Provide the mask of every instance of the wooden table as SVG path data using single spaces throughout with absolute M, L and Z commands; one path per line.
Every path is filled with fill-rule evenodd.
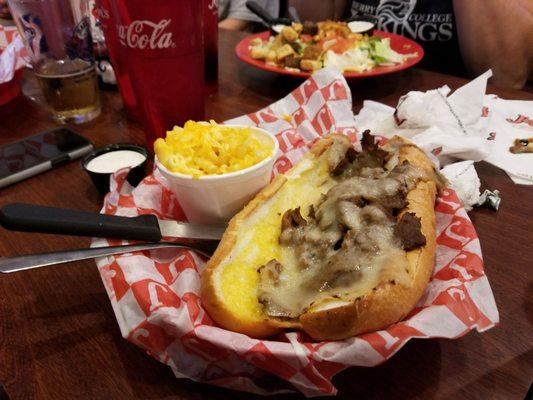
M 10 399 L 69 399 L 80 398 L 103 399 L 159 398 L 186 399 L 250 399 L 254 396 L 176 379 L 169 368 L 159 363 L 122 338 L 94 262 L 88 261 L 20 273 L 0 276 L 0 381 Z M 533 284 L 531 262 L 533 188 L 513 184 L 503 171 L 482 162 L 477 167 L 485 187 L 499 189 L 503 200 L 499 211 L 477 210 L 470 213 L 481 240 L 487 273 L 499 307 L 501 322 L 499 326 L 483 334 L 473 332 L 458 340 L 413 340 L 389 361 L 376 368 L 352 368 L 341 373 L 334 379 L 340 398 L 449 399 L 524 399 L 533 376 Z M 237 60 L 233 49 L 243 34 L 220 32 L 220 90 L 208 100 L 207 117 L 220 121 L 256 110 L 284 96 L 302 81 L 251 69 Z M 0 191 L 0 203 L 28 202 L 97 211 L 102 202 L 77 161 Z M 366 98 L 394 105 L 399 97 L 410 90 L 427 90 L 447 84 L 454 89 L 466 82 L 461 79 L 412 68 L 396 75 L 351 82 L 355 112 Z M 99 146 L 115 142 L 143 143 L 144 135 L 140 125 L 125 118 L 119 95 L 115 92 L 102 92 L 103 114 L 94 121 L 75 128 Z M 55 126 L 44 110 L 27 99 L 21 97 L 0 109 L 0 145 Z M 89 239 L 8 232 L 0 229 L 0 254 L 4 256 L 89 246 Z M 488 91 L 504 98 L 533 100 L 533 93 L 489 87 Z M 294 394 L 285 398 L 300 398 Z

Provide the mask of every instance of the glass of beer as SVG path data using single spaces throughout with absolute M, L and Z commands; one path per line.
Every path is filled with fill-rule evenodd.
M 8 0 L 14 20 L 24 41 L 31 64 L 43 93 L 46 103 L 55 119 L 62 122 L 84 123 L 91 120 L 100 114 L 100 105 L 93 47 L 90 28 L 89 5 L 87 0 Z

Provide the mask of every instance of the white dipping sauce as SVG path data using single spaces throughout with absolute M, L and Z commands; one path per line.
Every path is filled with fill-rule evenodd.
M 364 32 L 368 31 L 374 27 L 374 23 L 367 21 L 352 21 L 348 23 L 349 30 L 350 29 L 353 33 L 357 33 Z
M 146 159 L 145 155 L 135 151 L 129 150 L 117 150 L 104 153 L 90 160 L 86 167 L 87 170 L 97 173 L 113 173 L 122 168 L 129 167 L 134 167 L 139 165 Z

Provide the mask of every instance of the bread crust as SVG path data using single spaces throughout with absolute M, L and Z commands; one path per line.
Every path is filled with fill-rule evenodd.
M 407 286 L 392 282 L 383 282 L 368 293 L 356 299 L 352 303 L 318 311 L 310 311 L 301 315 L 298 321 L 285 321 L 267 317 L 260 321 L 243 321 L 233 315 L 230 309 L 217 293 L 215 272 L 218 266 L 231 252 L 237 240 L 237 230 L 246 219 L 259 207 L 279 191 L 287 179 L 280 175 L 267 186 L 239 213 L 232 219 L 216 251 L 203 272 L 201 279 L 201 295 L 203 304 L 212 318 L 225 328 L 255 337 L 268 337 L 285 328 L 302 329 L 315 340 L 338 340 L 381 329 L 404 318 L 416 305 L 423 293 L 431 276 L 435 260 L 436 245 L 434 204 L 436 193 L 436 180 L 419 181 L 415 188 L 408 193 L 407 197 L 409 204 L 401 213 L 412 212 L 421 219 L 422 232 L 426 238 L 426 245 L 406 253 L 411 284 Z M 433 167 L 426 155 L 416 146 L 409 145 L 399 148 L 399 162 L 407 161 L 433 176 Z M 317 142 L 305 157 L 317 160 L 334 141 L 328 137 Z M 408 141 L 398 138 L 403 144 L 412 144 Z
M 245 219 L 264 202 L 274 196 L 287 180 L 283 175 L 278 175 L 271 183 L 264 188 L 237 214 L 232 218 L 215 252 L 207 264 L 201 275 L 201 297 L 202 303 L 208 312 L 211 318 L 224 327 L 231 330 L 248 334 L 253 337 L 268 337 L 280 331 L 280 328 L 269 324 L 266 318 L 260 322 L 244 321 L 236 317 L 226 305 L 219 294 L 216 286 L 217 282 L 215 276 L 216 270 L 219 265 L 231 252 L 237 240 L 237 235 L 238 229 Z

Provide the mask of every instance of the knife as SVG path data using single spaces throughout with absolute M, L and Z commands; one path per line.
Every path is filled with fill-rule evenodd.
M 0 257 L 0 273 L 9 273 L 21 271 L 48 266 L 89 259 L 132 252 L 150 250 L 164 248 L 171 248 L 193 250 L 208 259 L 213 249 L 207 249 L 201 250 L 197 247 L 186 246 L 173 243 L 157 242 L 159 243 L 148 243 L 128 245 L 99 247 L 62 251 L 47 253 L 32 254 L 12 257 Z
M 8 230 L 68 235 L 96 237 L 136 240 L 158 242 L 164 237 L 210 240 L 220 240 L 225 229 L 224 226 L 207 225 L 179 222 L 171 220 L 160 220 L 154 215 L 144 215 L 133 217 L 127 217 L 110 215 L 74 210 L 27 204 L 19 203 L 11 203 L 3 206 L 0 210 L 0 225 Z

